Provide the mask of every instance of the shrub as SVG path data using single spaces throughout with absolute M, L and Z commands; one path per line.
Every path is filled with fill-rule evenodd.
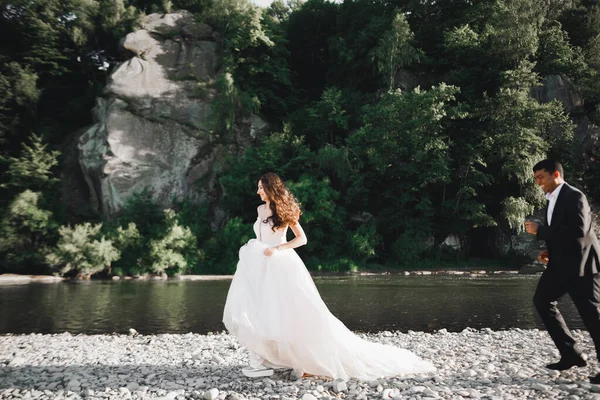
M 112 262 L 120 258 L 120 253 L 113 245 L 112 241 L 106 239 L 100 235 L 102 224 L 93 225 L 89 223 L 85 223 L 72 228 L 69 226 L 63 226 L 59 228 L 60 238 L 55 248 L 50 251 L 46 257 L 47 262 L 52 266 L 58 267 L 61 273 L 65 274 L 71 271 L 76 271 L 79 277 L 88 278 L 92 275 L 111 267 Z
M 167 231 L 161 238 L 149 241 L 149 255 L 151 263 L 150 268 L 152 272 L 157 273 L 169 272 L 176 275 L 182 273 L 187 269 L 194 266 L 202 257 L 202 253 L 197 249 L 196 238 L 188 227 L 182 227 L 177 220 L 177 214 L 172 210 L 168 209 L 164 211 L 167 224 Z

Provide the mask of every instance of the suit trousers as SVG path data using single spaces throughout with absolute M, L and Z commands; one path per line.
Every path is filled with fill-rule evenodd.
M 563 358 L 582 354 L 569 330 L 557 306 L 557 299 L 568 293 L 576 307 L 594 343 L 597 355 L 600 361 L 600 274 L 587 275 L 582 277 L 566 277 L 555 272 L 546 270 L 540 278 L 533 300 L 535 306 L 547 330 Z

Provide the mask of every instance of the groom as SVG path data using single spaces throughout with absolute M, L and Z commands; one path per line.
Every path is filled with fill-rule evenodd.
M 600 245 L 593 229 L 592 216 L 586 197 L 583 193 L 565 182 L 562 165 L 552 160 L 542 160 L 533 167 L 535 181 L 546 194 L 548 201 L 546 212 L 546 222 L 543 226 L 535 222 L 524 222 L 527 233 L 536 235 L 537 239 L 545 241 L 547 246 L 538 256 L 538 260 L 549 263 L 540 279 L 533 300 L 535 306 L 561 356 L 559 361 L 546 367 L 555 370 L 565 370 L 575 366 L 587 366 L 586 359 L 577 346 L 557 306 L 556 300 L 567 293 L 570 295 L 594 343 L 600 361 Z M 600 383 L 600 373 L 589 378 L 592 383 Z

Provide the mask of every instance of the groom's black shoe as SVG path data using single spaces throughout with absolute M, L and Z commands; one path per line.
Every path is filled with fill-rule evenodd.
M 565 357 L 561 357 L 560 362 L 550 364 L 545 367 L 549 369 L 562 371 L 569 369 L 575 366 L 581 367 L 585 367 L 587 365 L 586 358 L 582 355 L 574 355 L 576 356 Z
M 600 373 L 598 373 L 598 374 L 594 376 L 590 376 L 589 379 L 592 384 L 600 384 Z

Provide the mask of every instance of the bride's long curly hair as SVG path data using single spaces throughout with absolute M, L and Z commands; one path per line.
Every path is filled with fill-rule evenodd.
M 288 189 L 280 178 L 275 174 L 270 172 L 261 176 L 260 181 L 262 183 L 263 189 L 268 198 L 272 215 L 262 222 L 267 223 L 272 222 L 272 227 L 273 231 L 279 228 L 287 226 L 291 226 L 297 223 L 302 213 L 299 202 L 295 197 Z

